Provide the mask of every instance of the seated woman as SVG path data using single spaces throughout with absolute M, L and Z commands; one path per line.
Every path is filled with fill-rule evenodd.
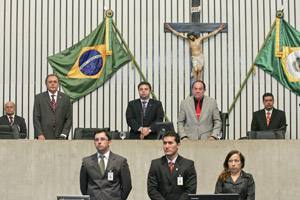
M 215 187 L 215 193 L 238 193 L 240 196 L 239 200 L 255 200 L 255 183 L 253 178 L 251 174 L 247 173 L 242 170 L 244 167 L 245 163 L 245 159 L 241 152 L 237 151 L 238 150 L 234 150 L 229 152 L 225 159 L 224 164 L 223 162 L 224 169 L 219 176 Z

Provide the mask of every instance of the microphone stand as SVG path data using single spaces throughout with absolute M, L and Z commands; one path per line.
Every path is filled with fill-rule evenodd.
M 200 140 L 202 135 L 206 133 L 210 132 L 216 129 L 222 128 L 222 126 L 217 126 L 219 127 L 214 127 L 203 132 L 199 134 L 198 132 L 198 140 Z M 219 136 L 218 138 L 220 138 Z

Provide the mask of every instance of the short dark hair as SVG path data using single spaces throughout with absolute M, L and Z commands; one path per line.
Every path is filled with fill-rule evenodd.
M 108 131 L 104 129 L 105 130 L 101 130 L 99 131 L 94 133 L 94 138 L 93 138 L 94 140 L 96 135 L 101 133 L 105 133 L 106 137 L 107 136 L 109 142 L 111 139 L 112 139 L 110 134 L 109 131 Z
M 267 97 L 272 97 L 273 101 L 274 99 L 274 97 L 272 93 L 264 93 L 263 96 L 263 100 L 264 102 L 264 98 Z
M 138 89 L 139 89 L 141 85 L 147 85 L 149 88 L 151 92 L 151 84 L 149 82 L 143 81 L 138 84 Z
M 204 81 L 200 80 L 197 80 L 193 82 L 192 85 L 192 89 L 194 87 L 195 83 L 198 83 L 196 82 L 201 83 L 202 83 L 204 90 L 206 90 L 206 83 L 205 85 Z
M 59 80 L 58 76 L 55 74 L 48 74 L 45 79 L 45 83 L 47 86 L 47 82 L 48 78 L 54 76 Z
M 174 137 L 175 139 L 175 141 L 178 145 L 180 142 L 180 138 L 179 134 L 176 133 L 172 131 L 170 131 L 166 132 L 162 137 L 162 141 L 165 137 Z

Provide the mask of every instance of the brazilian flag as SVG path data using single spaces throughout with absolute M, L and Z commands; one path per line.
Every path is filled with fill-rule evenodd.
M 59 53 L 48 57 L 48 61 L 52 67 L 55 74 L 58 75 L 60 84 L 66 94 L 70 97 L 73 102 L 88 94 L 104 84 L 107 80 L 111 78 L 116 71 L 131 60 L 130 54 L 124 47 L 124 45 L 116 30 L 112 21 L 112 13 L 109 14 L 106 14 L 106 17 L 102 23 L 86 37 L 71 47 Z
M 279 11 L 277 14 L 275 23 L 270 31 L 270 35 L 266 39 L 264 45 L 258 54 L 255 60 L 255 64 L 274 77 L 283 85 L 287 88 L 298 95 L 300 95 L 300 32 L 294 28 L 283 19 L 283 12 Z

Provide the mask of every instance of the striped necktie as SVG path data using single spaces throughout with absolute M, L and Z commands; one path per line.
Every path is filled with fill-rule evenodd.
M 11 116 L 9 116 L 9 123 L 11 127 L 13 124 L 13 117 Z

